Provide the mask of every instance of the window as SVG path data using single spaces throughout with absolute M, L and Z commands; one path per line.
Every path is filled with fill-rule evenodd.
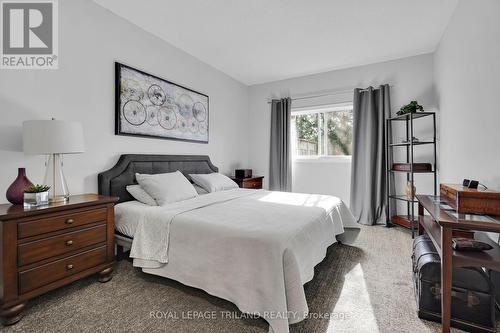
M 352 132 L 353 124 L 352 105 L 344 105 L 346 104 L 317 108 L 307 108 L 293 109 L 291 119 L 292 150 L 294 157 L 303 158 L 312 157 L 335 156 L 350 156 L 352 153 Z

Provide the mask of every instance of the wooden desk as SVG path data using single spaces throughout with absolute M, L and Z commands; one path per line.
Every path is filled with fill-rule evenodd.
M 450 333 L 451 306 L 452 267 L 483 267 L 495 270 L 500 272 L 500 247 L 489 239 L 486 235 L 480 233 L 476 233 L 475 238 L 488 243 L 493 246 L 492 250 L 481 252 L 454 251 L 452 248 L 452 229 L 458 229 L 472 231 L 480 231 L 500 233 L 500 223 L 490 222 L 482 222 L 458 219 L 448 214 L 445 210 L 441 209 L 439 202 L 439 196 L 421 195 L 416 195 L 419 204 L 418 211 L 418 234 L 427 233 L 437 250 L 441 258 L 441 289 L 442 333 Z M 423 215 L 425 209 L 430 215 Z

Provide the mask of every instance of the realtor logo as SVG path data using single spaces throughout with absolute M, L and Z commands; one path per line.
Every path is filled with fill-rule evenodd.
M 1 34 L 1 57 L 0 68 L 5 69 L 58 69 L 58 31 L 57 0 L 49 0 L 41 1 L 33 0 L 31 1 L 1 1 L 1 8 L 2 29 Z

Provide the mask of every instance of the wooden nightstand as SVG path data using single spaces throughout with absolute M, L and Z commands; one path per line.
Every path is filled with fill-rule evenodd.
M 106 282 L 110 280 L 114 258 L 114 204 L 119 198 L 90 194 L 70 196 L 68 202 L 51 204 L 47 206 L 34 208 L 25 208 L 21 205 L 0 204 L 0 317 L 4 325 L 12 325 L 20 320 L 26 301 L 34 297 L 70 283 L 89 275 L 100 272 L 99 281 Z
M 245 178 L 239 178 L 231 177 L 231 179 L 237 183 L 240 188 L 257 189 L 262 189 L 263 176 L 253 176 L 255 177 Z

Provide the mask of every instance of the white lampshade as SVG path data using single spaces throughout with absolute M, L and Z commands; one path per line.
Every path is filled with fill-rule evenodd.
M 26 154 L 61 154 L 80 153 L 84 152 L 84 145 L 83 130 L 80 123 L 72 121 L 52 120 L 31 120 L 23 122 L 23 149 Z

